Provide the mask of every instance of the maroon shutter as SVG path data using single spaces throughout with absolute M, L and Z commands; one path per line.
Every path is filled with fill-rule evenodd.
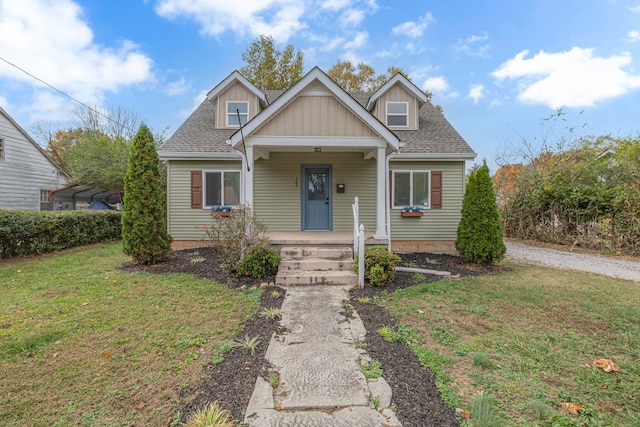
M 442 209 L 442 171 L 431 171 L 431 209 Z
M 191 208 L 202 208 L 202 171 L 191 171 Z

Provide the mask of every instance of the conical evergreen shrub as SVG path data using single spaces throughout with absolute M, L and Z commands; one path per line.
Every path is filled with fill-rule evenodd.
M 159 160 L 152 134 L 146 125 L 142 125 L 131 143 L 128 161 L 128 168 L 124 183 L 125 190 L 122 220 L 122 233 L 124 253 L 131 256 L 136 263 L 145 264 L 153 264 L 166 260 L 170 253 L 171 237 L 167 234 L 166 217 L 166 196 L 162 188 Z
M 471 173 L 466 188 L 462 206 L 461 220 L 458 227 L 457 238 L 455 245 L 462 261 L 480 264 L 492 264 L 504 258 L 506 250 L 503 240 L 500 217 L 497 207 L 493 185 L 486 162 L 481 167 Z

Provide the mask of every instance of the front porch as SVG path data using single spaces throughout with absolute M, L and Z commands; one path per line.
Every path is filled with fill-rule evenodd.
M 282 231 L 270 231 L 269 238 L 271 244 L 277 246 L 306 246 L 310 245 L 317 246 L 348 246 L 352 247 L 354 243 L 354 237 L 353 232 L 345 231 L 298 231 L 294 232 Z M 365 245 L 388 245 L 388 240 L 374 239 L 374 232 L 370 231 L 365 231 Z

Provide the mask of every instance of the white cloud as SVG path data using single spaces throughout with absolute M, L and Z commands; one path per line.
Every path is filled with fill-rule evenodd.
M 366 45 L 366 42 L 368 38 L 368 32 L 364 31 L 357 33 L 352 41 L 347 42 L 343 45 L 346 50 L 359 49 Z
M 459 41 L 457 49 L 458 52 L 462 52 L 470 56 L 478 56 L 483 58 L 487 58 L 489 56 L 488 53 L 491 47 L 489 43 L 482 43 L 489 39 L 488 33 L 484 32 L 479 35 L 472 35 L 468 37 L 464 40 Z
M 421 36 L 424 32 L 430 23 L 434 21 L 433 17 L 429 12 L 423 17 L 419 18 L 418 22 L 412 21 L 408 21 L 401 24 L 397 26 L 392 29 L 392 33 L 398 35 L 402 35 L 407 36 L 413 38 L 417 38 Z
M 168 83 L 166 87 L 166 93 L 171 96 L 179 95 L 184 93 L 190 89 L 191 85 L 191 81 L 187 81 L 183 76 L 179 80 L 172 82 Z
M 99 104 L 104 98 L 105 92 L 116 92 L 124 87 L 153 81 L 152 60 L 140 51 L 134 43 L 126 40 L 115 47 L 100 46 L 94 42 L 92 31 L 82 17 L 81 7 L 69 0 L 24 0 L 18 1 L 0 0 L 0 51 L 4 58 L 55 87 L 88 104 Z M 0 78 L 9 79 L 14 82 L 22 82 L 37 88 L 34 96 L 44 103 L 33 107 L 34 111 L 56 112 L 59 102 L 54 102 L 40 93 L 43 89 L 51 95 L 51 91 L 26 74 L 6 64 L 0 64 Z
M 363 20 L 365 16 L 365 11 L 358 9 L 349 9 L 344 12 L 340 18 L 340 22 L 341 26 L 346 27 L 352 27 L 360 25 Z
M 632 42 L 636 42 L 640 41 L 640 31 L 636 30 L 632 30 L 628 32 L 627 36 L 627 41 Z
M 485 87 L 481 84 L 475 84 L 473 85 L 472 85 L 469 91 L 468 97 L 474 100 L 474 104 L 477 104 L 479 100 L 485 96 Z
M 631 63 L 631 55 L 626 52 L 606 58 L 593 56 L 593 49 L 584 49 L 575 47 L 568 51 L 556 53 L 548 53 L 541 51 L 530 59 L 524 58 L 530 53 L 526 49 L 502 64 L 491 74 L 499 80 L 513 79 L 518 82 L 518 99 L 523 102 L 537 103 L 547 105 L 552 108 L 592 106 L 598 100 L 619 96 L 633 89 L 640 88 L 640 75 L 633 75 L 623 69 Z
M 441 76 L 431 77 L 426 79 L 422 86 L 422 88 L 430 91 L 436 93 L 444 93 L 448 91 L 450 87 L 445 78 Z
M 241 3 L 230 1 L 193 0 L 160 0 L 156 6 L 156 13 L 161 16 L 170 19 L 184 16 L 192 19 L 200 25 L 202 35 L 218 36 L 229 31 L 235 34 L 257 36 L 261 34 L 270 34 L 277 42 L 285 42 L 295 33 L 303 29 L 307 26 L 301 19 L 305 11 L 305 3 L 294 0 L 243 0 Z M 324 4 L 332 8 L 340 8 L 343 2 L 339 1 L 328 1 Z
M 633 13 L 640 13 L 640 5 L 633 7 L 628 7 L 629 10 Z
M 339 10 L 346 8 L 351 2 L 351 0 L 326 0 L 319 6 L 323 9 L 327 9 L 336 11 Z

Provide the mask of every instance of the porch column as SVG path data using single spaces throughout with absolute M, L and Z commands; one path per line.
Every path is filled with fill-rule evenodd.
M 377 152 L 377 170 L 376 203 L 376 229 L 374 237 L 376 239 L 387 239 L 385 223 L 386 209 L 386 168 L 386 146 L 384 147 L 378 147 Z
M 249 205 L 253 210 L 254 190 L 254 165 L 253 146 L 246 146 L 245 149 L 246 158 L 244 155 L 242 158 L 242 175 L 244 178 L 244 203 Z

